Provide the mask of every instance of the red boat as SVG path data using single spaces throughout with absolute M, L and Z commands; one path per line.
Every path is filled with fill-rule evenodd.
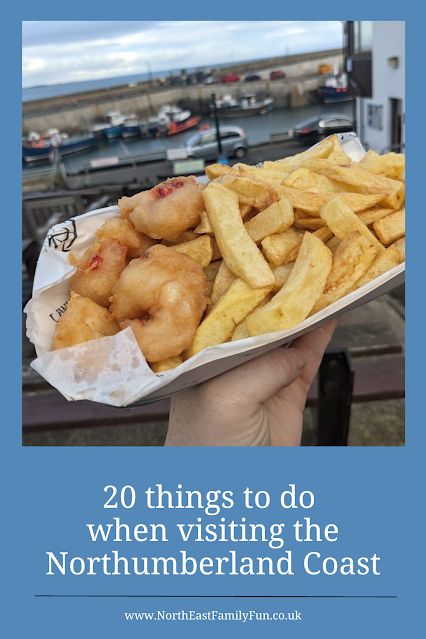
M 181 122 L 177 121 L 172 121 L 168 126 L 166 134 L 168 136 L 174 135 L 196 127 L 198 126 L 201 120 L 201 116 L 193 116 Z

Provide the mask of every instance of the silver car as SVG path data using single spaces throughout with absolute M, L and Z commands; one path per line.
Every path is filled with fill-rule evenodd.
M 197 158 L 202 158 L 208 160 L 216 158 L 218 154 L 217 137 L 215 128 L 210 128 L 197 133 L 186 142 L 186 149 L 188 157 Z M 247 139 L 243 130 L 238 127 L 225 126 L 220 128 L 220 134 L 223 152 L 230 157 L 242 158 L 246 155 L 248 147 Z

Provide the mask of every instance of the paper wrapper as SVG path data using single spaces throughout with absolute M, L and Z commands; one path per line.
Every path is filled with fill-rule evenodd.
M 36 347 L 37 359 L 30 365 L 43 377 L 69 400 L 90 400 L 116 406 L 134 406 L 156 400 L 205 381 L 264 353 L 286 343 L 333 317 L 380 296 L 403 282 L 405 274 L 405 264 L 401 264 L 357 290 L 340 299 L 292 329 L 244 339 L 211 347 L 199 353 L 172 370 L 155 375 L 146 362 L 129 327 L 115 335 L 94 340 L 75 346 L 54 351 L 49 351 L 57 320 L 65 311 L 69 295 L 69 279 L 76 269 L 67 262 L 71 249 L 78 258 L 93 241 L 95 232 L 106 220 L 119 215 L 119 208 L 114 206 L 93 211 L 74 218 L 50 229 L 43 245 L 37 267 L 33 289 L 33 296 L 25 308 L 27 315 L 27 335 Z M 365 151 L 353 134 L 345 135 L 341 146 L 353 160 L 360 160 Z

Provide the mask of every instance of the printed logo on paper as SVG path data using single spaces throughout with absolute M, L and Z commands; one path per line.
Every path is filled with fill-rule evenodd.
M 70 251 L 71 248 L 77 237 L 77 232 L 75 220 L 70 220 L 66 222 L 66 226 L 54 227 L 53 232 L 48 234 L 47 239 L 47 243 L 49 247 L 59 251 L 66 252 Z

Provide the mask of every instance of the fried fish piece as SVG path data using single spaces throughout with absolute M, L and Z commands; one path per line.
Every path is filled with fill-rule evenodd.
M 72 346 L 95 339 L 116 334 L 120 330 L 118 324 L 108 310 L 89 299 L 72 292 L 65 312 L 57 322 L 51 348 L 55 350 Z
M 200 220 L 200 216 L 204 208 L 202 193 L 203 187 L 197 183 L 194 176 L 171 178 L 149 190 L 135 195 L 130 198 L 121 198 L 118 203 L 123 217 L 128 217 L 136 229 L 154 239 L 167 239 L 171 240 L 181 233 L 196 226 Z
M 119 276 L 126 266 L 126 262 L 127 248 L 121 244 L 117 239 L 102 238 L 98 241 L 95 241 L 85 252 L 76 265 L 77 271 L 72 277 L 70 281 L 70 288 L 80 295 L 91 299 L 98 304 L 102 306 L 108 306 L 110 297 L 114 286 L 118 280 Z

